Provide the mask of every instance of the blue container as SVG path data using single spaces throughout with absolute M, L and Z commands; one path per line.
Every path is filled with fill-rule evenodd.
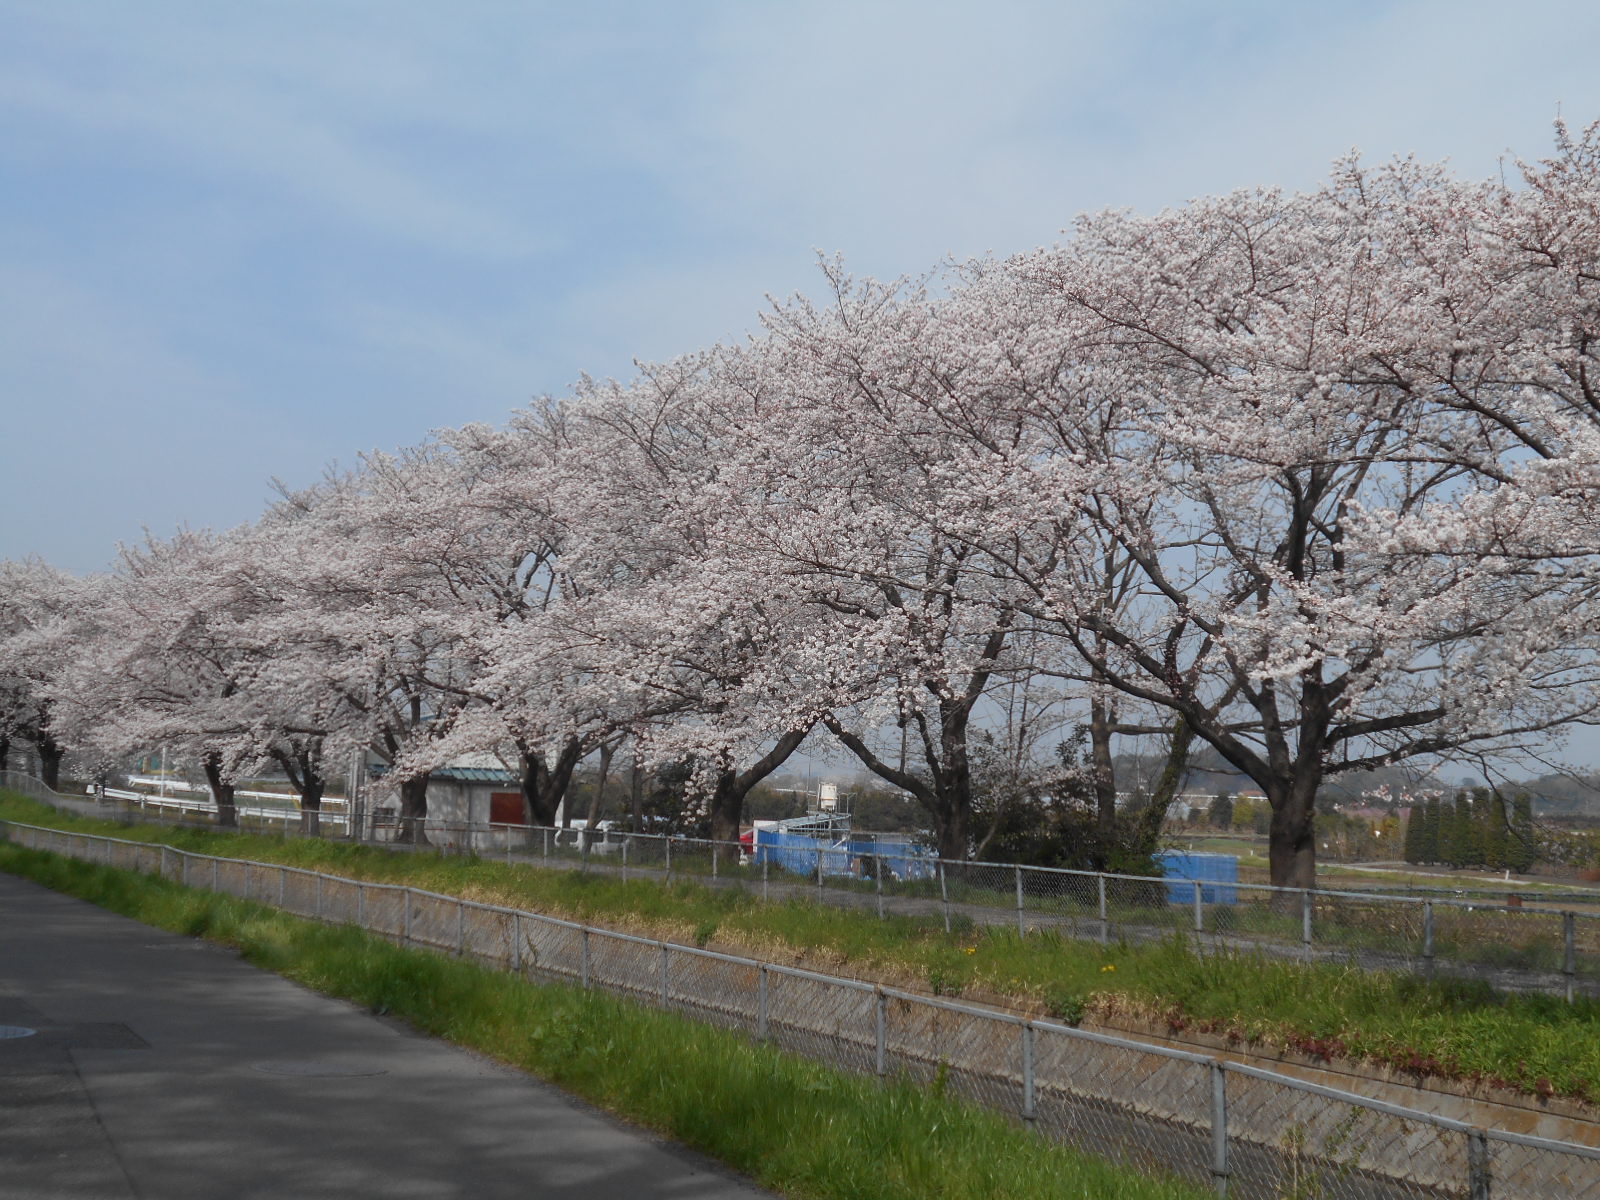
M 1232 905 L 1237 904 L 1237 889 L 1234 885 L 1238 883 L 1238 857 L 1232 855 L 1189 853 L 1165 851 L 1154 856 L 1163 865 L 1163 874 L 1168 883 L 1168 898 L 1170 904 L 1192 904 L 1194 897 L 1193 881 L 1202 882 L 1202 903 Z

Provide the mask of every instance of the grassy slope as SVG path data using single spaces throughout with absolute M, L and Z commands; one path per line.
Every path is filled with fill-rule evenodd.
M 231 944 L 250 961 L 321 991 L 406 1020 L 423 1031 L 483 1051 L 696 1148 L 788 1195 L 823 1198 L 882 1197 L 996 1198 L 1023 1195 L 1081 1195 L 1127 1200 L 1200 1200 L 1202 1189 L 1121 1169 L 1046 1143 L 999 1116 L 938 1092 L 902 1082 L 879 1084 L 748 1042 L 737 1035 L 595 992 L 526 982 L 514 976 L 427 952 L 404 950 L 348 927 L 330 927 L 299 920 L 251 903 L 182 888 L 172 883 L 0 843 L 0 868 L 154 925 Z
M 1422 1074 L 1491 1081 L 1535 1094 L 1600 1099 L 1600 1005 L 1539 996 L 1502 996 L 1481 985 L 1446 982 L 1427 984 L 1413 977 L 1242 956 L 1196 956 L 1178 940 L 1155 946 L 1099 946 L 1046 934 L 1020 938 L 1009 929 L 960 930 L 948 936 L 937 921 L 875 916 L 806 903 L 763 903 L 749 893 L 599 875 L 511 868 L 486 860 L 399 855 L 366 847 L 204 831 L 115 828 L 104 822 L 81 823 L 19 798 L 0 799 L 0 817 L 88 828 L 214 854 L 277 861 L 370 880 L 397 882 L 685 941 L 717 943 L 780 961 L 802 955 L 816 965 L 901 979 L 947 994 L 982 991 L 1065 1017 L 1126 1015 L 1324 1056 L 1373 1060 Z

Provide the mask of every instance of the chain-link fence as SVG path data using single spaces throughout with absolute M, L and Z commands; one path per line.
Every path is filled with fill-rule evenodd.
M 474 825 L 430 819 L 418 822 L 428 846 L 445 853 L 471 853 L 504 860 L 745 888 L 775 901 L 810 896 L 822 902 L 890 915 L 933 915 L 948 929 L 967 924 L 1014 926 L 1022 935 L 1047 929 L 1072 938 L 1139 943 L 1184 935 L 1200 950 L 1246 950 L 1287 958 L 1482 980 L 1499 989 L 1600 997 L 1600 895 L 1587 905 L 1576 895 L 1541 904 L 1512 892 L 1458 897 L 1328 889 L 1296 890 L 1240 882 L 1147 877 L 981 862 L 954 862 L 908 852 L 874 853 L 849 848 L 857 843 L 785 848 L 781 855 L 735 843 L 654 834 L 516 825 Z M 57 795 L 30 777 L 4 771 L 0 785 L 73 810 L 163 823 L 210 824 L 203 815 L 167 816 Z M 381 844 L 410 850 L 392 840 L 397 830 L 374 831 Z
M 3 833 L 17 844 L 150 874 L 276 906 L 299 916 L 359 926 L 399 942 L 466 957 L 528 976 L 605 989 L 746 1033 L 756 1039 L 854 1071 L 914 1079 L 1008 1113 L 1054 1139 L 1100 1156 L 1214 1183 L 1220 1194 L 1263 1200 L 1376 1200 L 1393 1197 L 1474 1200 L 1600 1200 L 1600 1149 L 1494 1130 L 1338 1091 L 1260 1068 L 824 974 L 645 938 L 401 886 L 362 882 L 290 867 L 209 857 L 158 845 L 7 823 Z

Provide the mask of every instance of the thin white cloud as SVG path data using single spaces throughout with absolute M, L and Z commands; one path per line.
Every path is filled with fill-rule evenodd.
M 1305 186 L 1352 144 L 1377 157 L 1408 150 L 1484 175 L 1504 148 L 1542 154 L 1557 101 L 1576 122 L 1600 116 L 1600 75 L 1591 68 L 1600 10 L 1589 2 L 1273 4 L 946 2 L 456 4 L 290 0 L 256 7 L 187 0 L 109 6 L 12 0 L 0 14 L 0 309 L 5 395 L 37 398 L 24 426 L 43 444 L 73 444 L 94 479 L 113 476 L 126 452 L 232 462 L 234 479 L 160 500 L 199 523 L 233 520 L 229 499 L 273 473 L 309 479 L 326 458 L 408 441 L 430 426 L 501 413 L 586 371 L 626 375 L 630 358 L 669 358 L 754 327 L 764 294 L 816 289 L 812 247 L 842 252 L 852 269 L 886 276 L 925 270 L 946 253 L 1006 252 L 1054 239 L 1078 211 L 1116 204 L 1155 208 L 1193 195 L 1260 183 Z M 126 536 L 126 514 L 104 505 L 98 516 L 43 511 L 39 545 Z M 23 489 L 48 489 L 47 466 L 7 448 Z

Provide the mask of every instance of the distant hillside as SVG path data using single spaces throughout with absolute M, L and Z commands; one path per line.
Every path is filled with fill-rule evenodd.
M 1549 774 L 1515 785 L 1534 796 L 1536 813 L 1544 815 L 1600 817 L 1600 773 L 1585 775 Z

